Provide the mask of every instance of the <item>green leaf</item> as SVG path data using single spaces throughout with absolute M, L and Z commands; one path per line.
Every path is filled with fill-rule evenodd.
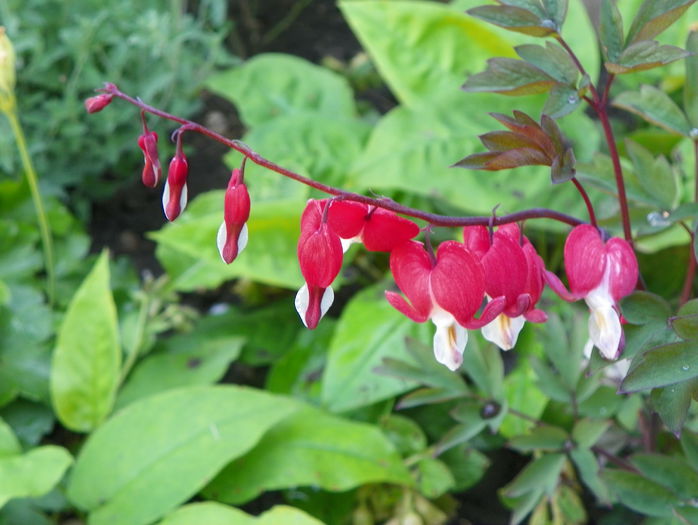
M 350 118 L 355 116 L 355 105 L 352 91 L 346 79 L 326 68 L 315 65 L 301 58 L 285 54 L 268 53 L 255 56 L 240 66 L 210 77 L 206 83 L 207 87 L 217 94 L 226 98 L 235 104 L 245 125 L 252 128 L 274 120 L 281 115 L 285 115 L 296 112 L 312 112 L 332 118 Z
M 698 434 L 690 431 L 682 432 L 681 441 L 681 445 L 688 463 L 694 470 L 698 470 Z
M 681 432 L 689 410 L 693 393 L 698 389 L 698 380 L 694 379 L 692 380 L 652 390 L 651 397 L 652 408 L 657 412 L 668 429 L 678 436 Z
M 547 42 L 545 47 L 539 45 L 529 44 L 518 46 L 515 49 L 516 53 L 524 60 L 535 67 L 539 69 L 560 83 L 575 86 L 579 73 L 574 63 L 567 52 L 558 44 Z
M 13 456 L 21 453 L 21 446 L 12 429 L 4 420 L 0 419 L 0 458 L 9 456 Z
M 119 380 L 121 355 L 116 309 L 110 287 L 108 252 L 104 251 L 71 300 L 57 336 L 57 342 L 53 357 L 50 384 L 53 405 L 59 419 L 67 427 L 74 431 L 87 432 L 98 426 L 109 413 L 114 402 Z
M 684 109 L 692 127 L 692 138 L 696 140 L 698 133 L 693 131 L 698 128 L 698 31 L 690 31 L 686 44 L 686 50 L 692 54 L 685 58 L 685 81 L 683 95 L 684 105 Z
M 538 377 L 531 366 L 521 364 L 504 377 L 504 394 L 508 407 L 525 414 L 533 419 L 539 418 L 548 402 L 546 395 L 537 387 Z M 523 433 L 533 426 L 532 422 L 507 413 L 500 428 L 501 434 L 506 438 Z M 522 338 L 516 347 L 521 350 Z
M 336 412 L 344 411 L 367 405 L 414 388 L 414 383 L 374 373 L 374 369 L 379 366 L 384 358 L 392 356 L 411 362 L 405 348 L 405 337 L 430 340 L 428 332 L 431 328 L 413 322 L 391 307 L 384 298 L 383 287 L 367 289 L 355 296 L 346 306 L 338 323 L 328 351 L 327 363 L 322 382 L 322 401 L 329 409 Z
M 614 63 L 618 61 L 623 50 L 624 44 L 624 37 L 623 22 L 621 14 L 615 2 L 610 2 L 606 1 L 601 3 L 599 34 L 603 53 L 606 60 Z
M 283 505 L 278 505 L 263 513 L 259 516 L 255 517 L 233 507 L 214 502 L 202 502 L 189 504 L 179 508 L 164 519 L 157 525 L 190 525 L 194 524 L 203 525 L 273 525 L 277 524 L 290 525 L 323 525 L 322 523 L 299 509 Z
M 389 414 L 380 419 L 379 424 L 381 430 L 392 443 L 400 454 L 404 456 L 408 456 L 423 451 L 427 445 L 427 438 L 420 426 L 414 421 L 407 417 L 394 414 Z
M 144 525 L 160 517 L 195 494 L 228 462 L 250 450 L 270 428 L 295 411 L 298 405 L 287 399 L 246 388 L 230 386 L 198 386 L 172 390 L 132 403 L 109 420 L 90 436 L 79 454 L 68 488 L 68 497 L 77 507 L 90 512 L 90 525 Z
M 675 317 L 671 317 L 669 320 L 674 331 L 683 339 L 698 339 L 698 299 L 694 299 L 683 304 Z
M 121 408 L 134 401 L 163 391 L 185 386 L 212 384 L 222 378 L 229 366 L 230 362 L 237 359 L 245 340 L 240 337 L 223 336 L 215 334 L 201 334 L 197 337 L 187 334 L 173 338 L 179 342 L 167 341 L 165 351 L 155 352 L 149 355 L 136 366 L 118 396 L 116 406 Z
M 671 312 L 670 306 L 665 299 L 655 294 L 644 291 L 637 291 L 622 300 L 621 305 L 623 315 L 628 323 L 641 325 L 653 321 L 665 322 Z
M 537 67 L 525 61 L 506 58 L 492 58 L 487 61 L 487 69 L 483 72 L 470 76 L 462 88 L 465 92 L 491 92 L 515 96 L 542 93 L 548 92 L 556 83 L 555 79 Z
M 411 106 L 422 105 L 426 99 L 431 101 L 434 94 L 452 88 L 460 83 L 465 71 L 477 71 L 483 68 L 488 57 L 500 55 L 507 56 L 512 55 L 510 42 L 497 35 L 483 23 L 442 4 L 419 1 L 366 2 L 361 1 L 341 1 L 339 6 L 352 29 L 375 63 L 382 77 L 400 102 Z
M 614 99 L 613 105 L 624 109 L 640 116 L 651 123 L 659 126 L 672 133 L 688 136 L 690 128 L 685 116 L 681 110 L 665 92 L 653 86 L 642 85 L 639 92 L 624 92 Z
M 570 456 L 576 467 L 582 480 L 585 484 L 594 494 L 600 503 L 609 503 L 609 496 L 608 489 L 599 476 L 599 465 L 595 455 L 587 448 L 577 448 L 570 451 Z
M 572 438 L 579 446 L 587 448 L 592 447 L 601 437 L 611 425 L 611 421 L 605 419 L 601 420 L 584 418 L 579 420 L 576 422 L 572 431 Z
M 491 462 L 487 456 L 466 443 L 451 449 L 440 456 L 440 458 L 449 468 L 455 480 L 455 484 L 452 490 L 458 492 L 465 490 L 476 484 L 480 480 L 487 470 Z
M 698 354 L 695 341 L 689 341 L 670 344 L 655 348 L 635 358 L 627 375 L 621 385 L 621 391 L 626 392 L 633 392 L 677 383 L 698 377 Z
M 662 32 L 681 16 L 696 0 L 645 0 L 636 14 L 629 31 L 627 39 L 628 44 L 643 40 L 648 40 L 653 38 Z
M 483 430 L 487 423 L 480 416 L 478 418 L 466 423 L 456 425 L 446 432 L 434 446 L 435 455 L 439 455 L 452 448 L 469 441 Z
M 562 118 L 575 110 L 581 104 L 582 99 L 579 95 L 578 90 L 574 88 L 560 85 L 556 85 L 550 91 L 543 108 L 542 113 L 556 119 Z M 555 178 L 555 182 L 561 182 L 570 180 L 572 175 L 574 175 L 574 170 L 572 174 L 563 180 L 559 176 Z
M 633 163 L 635 174 L 641 186 L 652 199 L 656 201 L 657 205 L 663 209 L 670 209 L 674 207 L 678 198 L 679 182 L 668 161 L 662 156 L 655 158 L 649 151 L 630 139 L 626 139 L 625 143 L 627 151 Z
M 547 14 L 552 20 L 556 22 L 558 28 L 561 28 L 567 14 L 568 8 L 568 0 L 543 0 L 543 6 Z
M 453 475 L 445 464 L 440 460 L 428 457 L 424 457 L 418 462 L 416 468 L 416 481 L 419 492 L 427 498 L 431 499 L 435 499 L 441 496 L 451 489 L 456 484 Z
M 536 14 L 526 9 L 519 7 L 507 5 L 487 5 L 474 8 L 467 11 L 470 15 L 508 30 L 538 37 L 544 37 L 556 32 L 557 28 L 557 24 L 549 20 L 543 20 Z
M 42 496 L 54 488 L 61 479 L 72 461 L 72 457 L 64 447 L 48 445 L 32 449 L 24 454 L 7 455 L 0 458 L 0 508 L 9 500 L 15 498 L 26 498 Z
M 242 504 L 255 498 L 264 491 L 306 486 L 311 486 L 337 492 L 345 491 L 363 484 L 385 482 L 410 486 L 412 479 L 389 440 L 374 426 L 342 419 L 312 408 L 307 408 L 295 413 L 278 424 L 267 433 L 251 451 L 232 462 L 221 471 L 207 487 L 204 492 L 207 497 L 232 504 Z
M 170 223 L 159 231 L 149 234 L 160 246 L 168 248 L 168 252 L 158 252 L 162 264 L 168 270 L 179 262 L 180 255 L 189 256 L 193 264 L 203 268 L 207 286 L 215 286 L 226 280 L 236 277 L 244 277 L 267 284 L 289 288 L 301 288 L 302 279 L 296 260 L 296 248 L 300 216 L 305 204 L 301 201 L 271 201 L 254 203 L 248 223 L 249 245 L 231 265 L 226 265 L 221 259 L 216 246 L 216 233 L 223 219 L 223 191 L 213 191 L 201 195 L 192 201 L 187 210 L 176 222 Z M 191 266 L 183 272 L 191 272 L 197 269 Z
M 509 497 L 518 497 L 523 495 L 528 492 L 540 490 L 551 493 L 556 485 L 566 459 L 565 454 L 545 454 L 529 463 L 508 485 L 503 488 L 504 493 Z
M 676 496 L 669 490 L 658 484 L 632 472 L 608 469 L 602 472 L 602 478 L 608 485 L 611 491 L 616 494 L 622 503 L 634 510 L 651 516 L 668 517 L 672 515 L 671 506 L 678 502 Z
M 690 499 L 695 497 L 698 492 L 698 473 L 687 464 L 683 458 L 665 456 L 660 454 L 641 453 L 633 455 L 629 461 L 645 476 L 649 479 L 673 491 L 682 499 Z
M 523 435 L 515 436 L 509 440 L 509 446 L 518 450 L 524 453 L 540 450 L 553 451 L 562 449 L 568 439 L 567 433 L 563 430 L 557 427 L 545 425 L 541 425 L 533 429 L 530 433 Z
M 617 63 L 610 62 L 606 62 L 605 66 L 610 73 L 617 74 L 623 74 L 650 69 L 662 66 L 683 58 L 687 57 L 687 52 L 679 47 L 667 45 L 661 45 L 655 41 L 642 40 L 632 44 L 622 52 Z

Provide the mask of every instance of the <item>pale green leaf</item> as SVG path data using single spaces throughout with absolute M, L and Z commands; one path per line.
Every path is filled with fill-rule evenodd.
M 626 92 L 621 94 L 613 100 L 613 105 L 639 115 L 651 123 L 659 126 L 670 132 L 688 136 L 690 128 L 685 116 L 679 107 L 661 90 L 652 86 L 642 85 L 639 92 Z
M 696 0 L 645 0 L 636 14 L 628 33 L 627 41 L 630 43 L 654 38 L 680 17 Z
M 191 503 L 181 507 L 164 519 L 157 525 L 281 525 L 323 525 L 321 522 L 299 509 L 283 505 L 276 505 L 256 518 L 236 508 L 214 502 Z

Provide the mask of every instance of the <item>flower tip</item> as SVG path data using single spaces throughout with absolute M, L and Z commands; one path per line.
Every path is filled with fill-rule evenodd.
M 87 98 L 84 102 L 85 109 L 89 114 L 95 113 L 100 111 L 110 104 L 113 98 L 112 94 L 106 93 Z
M 310 290 L 306 282 L 299 290 L 294 301 L 295 307 L 303 323 L 307 328 L 312 330 L 316 328 L 322 318 L 326 313 L 333 302 L 334 298 L 334 293 L 331 287 L 321 288 L 314 286 Z
M 245 223 L 236 235 L 232 235 L 224 221 L 219 228 L 217 236 L 217 246 L 222 259 L 227 264 L 232 263 L 246 247 L 248 240 L 248 229 Z

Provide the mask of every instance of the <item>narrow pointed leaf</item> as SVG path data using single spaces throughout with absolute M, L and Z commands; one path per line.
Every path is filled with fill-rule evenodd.
M 529 44 L 519 46 L 514 49 L 522 59 L 541 70 L 548 75 L 559 82 L 567 85 L 571 85 L 575 84 L 579 73 L 574 63 L 569 56 L 559 44 L 548 42 L 547 41 L 545 47 L 539 45 Z
M 604 56 L 609 62 L 617 62 L 623 50 L 624 43 L 623 24 L 622 17 L 615 2 L 613 1 L 603 1 L 601 5 L 599 34 Z
M 606 69 L 613 74 L 623 74 L 650 69 L 662 66 L 686 57 L 688 53 L 679 47 L 667 45 L 661 45 L 655 41 L 643 40 L 635 43 L 626 48 L 621 54 L 617 63 L 610 62 L 606 62 Z
M 608 469 L 602 473 L 602 478 L 608 485 L 611 491 L 615 493 L 622 503 L 635 511 L 652 516 L 667 517 L 672 515 L 671 506 L 679 502 L 676 496 L 666 488 L 634 472 Z
M 504 493 L 510 497 L 518 497 L 524 495 L 525 493 L 541 489 L 551 492 L 555 486 L 566 459 L 564 454 L 546 454 L 531 462 L 503 489 Z
M 470 15 L 508 30 L 538 37 L 543 37 L 555 32 L 555 25 L 552 21 L 546 22 L 534 13 L 526 9 L 514 6 L 500 5 L 496 6 L 490 5 L 472 8 L 466 12 Z
M 686 69 L 684 89 L 684 108 L 693 129 L 698 129 L 698 31 L 690 31 L 686 45 L 686 50 L 692 54 L 685 58 Z M 692 133 L 694 140 L 698 139 L 698 132 Z
M 698 339 L 698 300 L 695 299 L 686 303 L 680 308 L 675 317 L 670 318 L 671 325 L 675 332 L 683 339 Z
M 695 341 L 684 341 L 657 347 L 635 358 L 629 371 L 621 386 L 621 390 L 625 392 L 633 392 L 677 383 L 698 377 L 698 354 Z
M 54 353 L 50 381 L 52 400 L 58 417 L 64 425 L 72 430 L 86 432 L 98 426 L 110 411 L 114 402 L 119 380 L 121 355 L 116 310 L 110 287 L 108 252 L 104 251 L 73 297 L 58 333 L 57 347 Z
M 696 379 L 652 390 L 651 397 L 650 397 L 653 409 L 657 412 L 668 429 L 676 435 L 680 435 L 690 407 L 692 396 L 698 384 Z
M 488 61 L 486 70 L 469 77 L 463 89 L 469 92 L 492 92 L 515 96 L 541 93 L 549 91 L 555 83 L 554 79 L 536 67 L 524 61 L 505 58 L 493 58 Z
M 663 209 L 671 209 L 677 200 L 679 188 L 677 180 L 667 160 L 663 157 L 654 158 L 651 152 L 627 138 L 626 143 L 627 151 L 633 163 L 635 175 L 643 189 L 652 200 L 656 201 L 657 205 Z
M 645 0 L 639 9 L 631 25 L 627 39 L 627 43 L 632 43 L 642 40 L 652 39 L 662 32 L 680 17 L 696 0 Z
M 640 116 L 651 123 L 659 126 L 672 133 L 688 136 L 690 132 L 690 126 L 685 116 L 681 110 L 665 92 L 653 86 L 643 85 L 638 92 L 624 92 L 614 99 L 613 105 L 624 109 Z

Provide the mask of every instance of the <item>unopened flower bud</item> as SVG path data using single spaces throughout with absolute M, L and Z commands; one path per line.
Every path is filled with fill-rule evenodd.
M 110 104 L 113 98 L 112 94 L 105 93 L 95 96 L 91 97 L 85 100 L 84 104 L 86 109 L 88 113 L 95 113 L 100 111 Z
M 15 53 L 11 42 L 5 31 L 4 27 L 0 26 L 0 96 L 9 96 L 14 93 L 15 81 Z
M 247 245 L 248 237 L 248 231 L 246 223 L 250 214 L 250 197 L 240 169 L 235 169 L 232 173 L 225 195 L 224 212 L 224 220 L 218 231 L 217 240 L 218 249 L 223 261 L 229 264 L 239 255 Z
M 153 188 L 158 184 L 162 170 L 159 158 L 157 145 L 158 137 L 157 133 L 153 131 L 146 131 L 138 138 L 138 144 L 144 155 L 144 166 L 142 174 L 142 181 L 145 186 Z
M 164 188 L 162 200 L 164 213 L 169 221 L 174 221 L 186 207 L 188 195 L 186 181 L 188 173 L 188 161 L 180 149 L 172 159 L 169 165 L 167 180 Z

